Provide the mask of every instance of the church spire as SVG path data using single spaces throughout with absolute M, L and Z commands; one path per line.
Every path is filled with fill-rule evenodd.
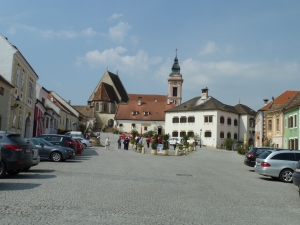
M 172 69 L 172 71 L 170 75 L 171 76 L 174 74 L 182 75 L 180 73 L 180 67 L 178 62 L 177 53 L 177 48 L 176 50 L 176 54 L 173 65 L 171 69 Z

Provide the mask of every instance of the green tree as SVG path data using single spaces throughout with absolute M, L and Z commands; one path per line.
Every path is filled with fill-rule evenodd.
M 169 149 L 169 144 L 168 139 L 169 141 L 170 135 L 168 134 L 164 134 L 163 137 L 163 150 L 165 150 Z
M 234 140 L 230 138 L 226 138 L 226 140 L 225 138 L 223 143 L 224 145 L 226 150 L 231 150 L 233 146 L 234 142 Z
M 152 140 L 151 147 L 154 151 L 155 150 L 157 149 L 158 141 L 158 136 L 156 133 L 154 136 L 154 139 Z
M 131 132 L 131 133 L 133 137 L 134 138 L 139 135 L 139 132 L 137 130 L 133 129 Z

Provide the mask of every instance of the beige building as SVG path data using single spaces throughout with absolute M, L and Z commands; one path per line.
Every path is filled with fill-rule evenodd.
M 38 80 L 38 76 L 34 70 L 26 59 L 18 49 L 18 48 L 10 43 L 7 38 L 3 37 L 0 33 L 0 74 L 16 88 L 11 89 L 10 96 L 10 102 L 8 103 L 10 111 L 7 116 L 8 116 L 8 123 L 7 130 L 12 132 L 19 133 L 25 137 L 32 137 L 33 132 L 34 112 L 36 99 L 35 92 L 36 81 Z M 10 107 L 16 105 L 17 103 L 17 107 Z M 20 101 L 16 103 L 16 99 Z
M 7 130 L 8 128 L 9 120 L 8 120 L 10 112 L 10 110 L 11 110 L 9 106 L 10 100 L 10 93 L 13 88 L 14 90 L 14 86 L 9 83 L 4 77 L 0 75 L 0 106 L 1 104 L 0 111 L 0 130 Z M 13 105 L 12 107 L 14 107 Z

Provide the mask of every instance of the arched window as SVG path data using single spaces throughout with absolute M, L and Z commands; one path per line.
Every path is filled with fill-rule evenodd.
M 228 118 L 227 120 L 227 124 L 230 125 L 231 125 L 231 118 Z
M 234 119 L 234 126 L 238 126 L 238 120 L 236 119 Z
M 224 132 L 222 130 L 220 133 L 220 138 L 224 138 Z
M 107 112 L 107 103 L 105 103 L 107 102 L 103 103 L 103 112 Z
M 234 139 L 237 140 L 237 133 L 234 133 Z
M 231 133 L 229 131 L 227 134 L 227 138 L 231 138 Z
M 223 124 L 225 123 L 225 120 L 223 116 L 221 116 L 220 119 L 220 123 Z

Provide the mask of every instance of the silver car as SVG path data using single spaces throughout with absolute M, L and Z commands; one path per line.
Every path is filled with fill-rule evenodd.
M 255 171 L 257 173 L 261 175 L 268 176 L 269 176 L 275 179 L 279 179 L 283 182 L 291 183 L 293 180 L 292 175 L 296 167 L 297 162 L 300 160 L 300 151 L 296 150 L 268 150 L 263 153 L 256 158 Z
M 84 147 L 84 148 L 91 147 L 92 147 L 92 141 L 89 140 L 81 137 L 73 137 L 73 140 L 75 138 L 80 140 Z

